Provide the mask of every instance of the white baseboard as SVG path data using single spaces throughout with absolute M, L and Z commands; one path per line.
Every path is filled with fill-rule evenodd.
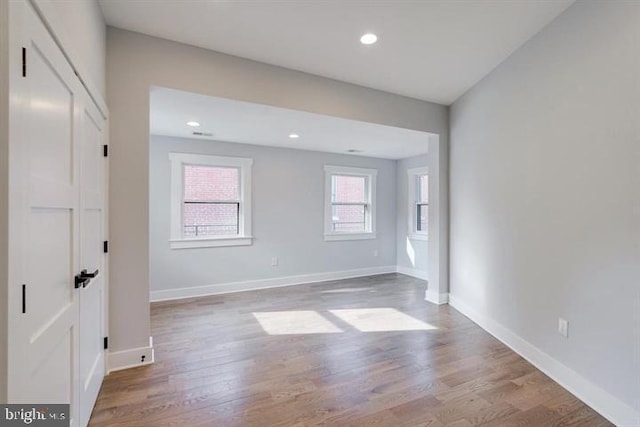
M 428 280 L 427 273 L 427 272 L 413 268 L 398 265 L 395 270 L 399 273 L 416 278 L 423 280 Z
M 288 286 L 336 280 L 369 276 L 396 272 L 396 265 L 392 266 L 384 266 L 341 271 L 290 276 L 260 280 L 253 280 L 185 288 L 179 288 L 166 290 L 150 291 L 150 297 L 151 302 L 220 294 Z
M 425 300 L 434 304 L 441 305 L 449 303 L 449 294 L 447 293 L 440 293 L 434 292 L 429 289 L 425 292 Z
M 449 295 L 449 304 L 521 356 L 603 416 L 619 427 L 635 427 L 640 426 L 640 413 L 628 405 L 594 384 L 582 376 L 489 317 L 481 313 L 454 296 Z
M 107 356 L 107 369 L 108 373 L 120 370 L 147 365 L 154 363 L 153 337 L 149 337 L 149 346 L 136 348 L 114 352 L 109 352 Z

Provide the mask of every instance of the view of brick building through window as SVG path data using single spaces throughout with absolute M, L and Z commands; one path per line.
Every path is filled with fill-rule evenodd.
M 352 176 L 333 175 L 331 180 L 332 184 L 332 229 L 336 232 L 366 232 L 366 219 L 368 203 L 366 191 L 366 177 Z
M 418 175 L 418 180 L 417 221 L 417 231 L 426 232 L 428 228 L 428 175 Z
M 235 235 L 239 233 L 240 187 L 239 169 L 230 167 L 218 167 L 195 165 L 184 165 L 183 224 L 183 237 L 197 237 L 217 235 Z

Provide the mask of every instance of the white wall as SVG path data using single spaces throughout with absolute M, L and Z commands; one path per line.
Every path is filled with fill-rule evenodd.
M 110 240 L 111 244 L 110 265 L 110 335 L 114 351 L 147 346 L 150 331 L 149 316 L 149 92 L 151 86 L 158 86 L 340 117 L 424 131 L 439 134 L 443 148 L 441 161 L 447 164 L 448 144 L 447 107 L 382 92 L 265 64 L 243 59 L 109 27 L 107 35 L 107 94 L 110 112 Z
M 400 269 L 406 269 L 411 270 L 413 274 L 422 277 L 427 277 L 428 271 L 428 241 L 409 239 L 409 231 L 410 227 L 409 222 L 408 177 L 408 170 L 412 168 L 422 167 L 426 167 L 428 162 L 428 155 L 423 155 L 397 161 L 397 176 L 396 180 L 397 184 L 396 198 L 397 208 L 397 235 L 396 239 L 397 249 L 397 258 L 396 262 Z
M 395 266 L 395 220 L 396 161 L 390 160 L 242 144 L 171 137 L 152 136 L 150 144 L 150 243 L 151 291 L 183 288 L 320 273 L 334 272 L 384 266 Z M 251 246 L 226 247 L 173 250 L 169 249 L 170 221 L 170 164 L 168 158 L 170 152 L 192 153 L 252 158 L 252 204 L 253 234 L 255 238 Z M 324 241 L 324 165 L 352 166 L 377 169 L 377 238 L 370 240 L 340 241 Z M 276 255 L 279 259 L 279 265 L 272 268 L 270 259 Z
M 575 372 L 563 379 L 583 384 L 575 390 L 581 397 L 598 396 L 603 397 L 586 402 L 622 425 L 640 425 L 640 416 L 632 421 L 633 409 L 640 410 L 640 3 L 616 1 L 578 1 L 453 105 L 451 111 L 451 296 L 476 317 L 542 351 L 541 360 L 554 360 Z M 560 315 L 570 322 L 568 340 L 556 333 Z
M 65 52 L 70 58 L 75 67 L 80 71 L 81 79 L 89 84 L 90 89 L 94 87 L 103 98 L 105 94 L 106 26 L 99 4 L 96 0 L 79 0 L 71 1 L 49 0 L 34 0 L 37 6 L 44 15 L 54 34 L 64 46 Z

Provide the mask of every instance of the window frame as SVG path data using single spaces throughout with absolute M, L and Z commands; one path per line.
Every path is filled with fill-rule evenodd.
M 409 238 L 415 240 L 421 240 L 428 241 L 428 226 L 430 221 L 427 222 L 427 230 L 418 230 L 418 205 L 425 205 L 425 203 L 420 203 L 418 196 L 419 187 L 418 183 L 420 177 L 425 175 L 429 178 L 428 167 L 420 167 L 408 169 L 408 187 L 407 191 L 408 207 L 408 230 Z M 428 199 L 426 204 L 428 211 L 430 203 Z M 426 218 L 430 218 L 429 214 Z
M 373 169 L 339 166 L 325 165 L 325 195 L 324 241 L 331 241 L 377 239 L 376 228 L 376 186 L 377 170 Z M 333 231 L 332 212 L 332 176 L 352 176 L 365 178 L 365 188 L 366 204 L 369 208 L 365 210 L 365 223 L 366 231 L 362 232 L 351 232 L 347 231 L 339 232 Z
M 251 172 L 253 160 L 249 158 L 228 157 L 212 155 L 180 153 L 168 153 L 171 167 L 171 204 L 170 237 L 169 241 L 171 249 L 179 249 L 251 245 L 253 239 L 251 227 L 251 217 L 252 213 L 251 202 Z M 239 169 L 239 190 L 238 233 L 231 235 L 222 235 L 198 237 L 184 237 L 184 221 L 183 217 L 184 193 L 184 165 L 235 168 Z

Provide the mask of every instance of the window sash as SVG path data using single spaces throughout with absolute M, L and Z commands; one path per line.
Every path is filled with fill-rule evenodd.
M 331 203 L 347 203 L 362 204 L 366 204 L 370 203 L 370 193 L 369 189 L 370 185 L 370 177 L 365 175 L 361 175 L 342 173 L 335 173 L 331 175 L 330 179 L 331 185 Z M 336 202 L 337 195 L 337 191 L 336 186 L 338 177 L 361 178 L 364 180 L 364 184 L 363 195 L 364 199 L 359 202 Z
M 424 203 L 428 204 L 428 194 L 426 200 L 422 200 L 422 177 L 424 176 L 428 177 L 428 174 L 418 174 L 416 175 L 415 176 L 415 197 L 416 203 Z
M 239 196 L 242 194 L 242 170 L 240 167 L 211 164 L 193 163 L 185 163 L 182 163 L 182 190 L 183 198 L 182 202 L 183 208 L 181 234 L 183 238 L 215 237 L 219 238 L 227 236 L 238 236 L 241 232 L 241 221 L 242 199 L 236 199 L 227 200 L 221 199 L 189 199 L 185 198 L 186 186 L 186 167 L 190 166 L 214 168 L 217 169 L 234 169 L 238 171 L 237 176 L 237 185 Z M 186 204 L 213 205 L 236 205 L 235 224 L 186 224 L 184 210 Z M 236 232 L 223 233 L 219 234 L 215 233 L 204 233 L 200 231 L 203 230 L 221 227 L 233 227 Z M 193 230 L 193 234 L 189 233 L 188 230 Z
M 334 206 L 363 206 L 363 221 L 353 222 L 333 221 L 333 215 L 331 215 L 331 232 L 338 234 L 354 234 L 371 232 L 371 217 L 370 200 L 371 196 L 370 191 L 370 176 L 366 175 L 351 174 L 345 173 L 335 173 L 330 176 L 331 188 L 331 199 L 330 203 L 331 207 L 331 213 L 333 214 Z M 336 187 L 337 181 L 336 177 L 353 177 L 362 178 L 364 181 L 364 200 L 361 202 L 336 202 L 337 191 Z M 363 230 L 340 230 L 336 229 L 336 225 L 343 224 L 363 224 Z
M 370 228 L 370 204 L 365 202 L 361 203 L 353 202 L 331 202 L 331 231 L 334 233 L 360 233 L 367 232 Z M 335 221 L 333 217 L 334 207 L 338 206 L 362 206 L 363 210 L 362 221 Z M 363 226 L 362 230 L 339 230 L 336 226 L 344 224 L 362 224 Z
M 415 228 L 414 232 L 418 234 L 427 234 L 428 230 L 428 224 L 429 220 L 428 215 L 428 209 L 429 203 L 423 202 L 416 202 L 416 206 L 414 211 L 415 215 Z M 426 215 L 427 213 L 426 222 L 426 228 L 422 229 L 421 218 L 422 209 L 426 209 Z
M 183 203 L 187 201 L 191 201 L 216 202 L 240 202 L 242 195 L 242 175 L 243 171 L 241 167 L 221 165 L 212 164 L 194 163 L 190 163 L 182 162 L 182 191 Z M 224 200 L 224 199 L 185 199 L 186 183 L 186 167 L 189 166 L 220 169 L 233 169 L 237 170 L 237 183 L 238 193 L 239 199 Z
M 217 201 L 213 202 L 205 201 L 184 201 L 183 205 L 195 204 L 196 205 L 235 205 L 235 222 L 227 224 L 192 224 L 188 225 L 184 223 L 184 216 L 183 214 L 182 236 L 187 238 L 209 236 L 221 237 L 228 236 L 238 236 L 240 233 L 240 213 L 241 205 L 239 201 Z M 203 230 L 219 228 L 222 227 L 233 227 L 236 232 L 222 233 L 207 233 Z M 188 232 L 192 230 L 192 234 Z
M 324 165 L 325 174 L 324 233 L 326 241 L 376 239 L 376 185 L 377 169 L 371 169 L 343 166 Z M 354 194 L 362 194 L 362 197 L 346 197 L 348 201 L 336 200 L 337 183 L 338 177 L 357 178 L 361 180 L 358 184 L 358 192 Z M 357 223 L 358 228 L 349 230 L 347 224 L 340 228 L 341 221 L 334 221 L 334 213 L 336 209 L 340 209 L 341 205 L 344 212 L 338 212 L 349 222 Z M 357 212 L 357 216 L 351 215 L 351 212 Z M 347 186 L 344 190 L 349 191 Z M 348 209 L 349 205 L 353 208 Z

